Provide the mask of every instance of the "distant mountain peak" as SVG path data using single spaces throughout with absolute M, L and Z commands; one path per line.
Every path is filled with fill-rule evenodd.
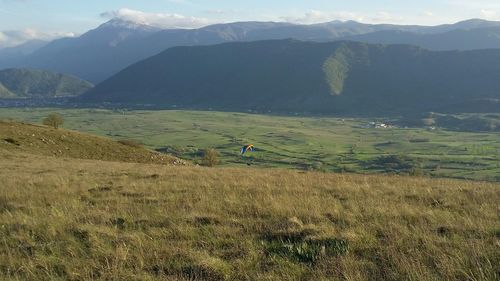
M 362 23 L 358 22 L 354 20 L 345 20 L 347 21 L 339 20 L 335 20 L 331 21 L 322 23 L 314 24 L 312 25 L 323 26 L 350 26 L 365 25 Z
M 152 26 L 118 18 L 114 18 L 95 29 L 91 30 L 78 38 L 86 44 L 97 46 L 98 45 L 102 47 L 103 44 L 113 48 L 127 41 L 143 37 L 161 30 L 161 29 Z
M 101 28 L 119 28 L 132 30 L 151 31 L 159 30 L 161 29 L 144 23 L 138 22 L 133 21 L 120 18 L 113 18 L 107 22 L 98 27 Z
M 340 40 L 350 40 L 381 44 L 406 44 L 415 45 L 434 50 L 463 50 L 500 48 L 500 22 L 473 19 L 454 24 L 447 24 L 435 26 L 402 25 L 388 24 L 372 24 L 353 21 L 335 21 L 319 24 L 304 24 L 284 22 L 257 22 L 253 21 L 216 24 L 196 29 L 168 29 L 164 30 L 127 17 L 117 17 L 77 37 L 58 39 L 41 48 L 31 48 L 26 51 L 20 47 L 0 51 L 0 69 L 10 67 L 34 67 L 59 71 L 65 73 L 70 73 L 94 82 L 99 82 L 134 63 L 176 46 L 209 45 L 226 42 L 293 38 L 301 40 L 322 42 Z
M 486 23 L 490 22 L 490 21 L 482 19 L 476 18 L 471 18 L 473 19 L 469 19 L 457 22 L 456 24 L 473 24 L 482 23 Z
M 486 27 L 491 27 L 500 26 L 500 22 L 498 21 L 490 21 L 482 19 L 474 18 L 476 19 L 471 19 L 458 22 L 452 25 L 458 27 L 465 29 L 470 29 Z

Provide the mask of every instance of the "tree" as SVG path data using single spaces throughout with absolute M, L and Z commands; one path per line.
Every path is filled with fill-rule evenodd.
M 204 150 L 203 159 L 203 164 L 206 166 L 212 167 L 218 164 L 219 162 L 218 157 L 218 153 L 215 149 L 211 148 L 207 148 Z
M 64 123 L 64 119 L 63 118 L 60 114 L 56 113 L 52 113 L 47 116 L 47 117 L 43 119 L 43 124 L 49 126 L 53 127 L 53 128 L 57 129 Z

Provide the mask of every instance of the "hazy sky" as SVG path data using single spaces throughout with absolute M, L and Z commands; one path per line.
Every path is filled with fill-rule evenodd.
M 496 20 L 500 18 L 500 0 L 275 0 L 254 0 L 250 1 L 234 0 L 0 0 L 0 47 L 17 44 L 28 39 L 59 37 L 65 35 L 80 34 L 95 27 L 113 17 L 121 17 L 167 28 L 171 27 L 190 28 L 221 22 L 256 20 L 285 21 L 300 23 L 312 23 L 336 20 L 355 20 L 368 23 L 422 24 L 431 25 L 454 22 L 466 19 L 477 18 Z

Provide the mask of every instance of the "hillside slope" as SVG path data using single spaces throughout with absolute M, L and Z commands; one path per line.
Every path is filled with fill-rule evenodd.
M 176 47 L 131 66 L 97 86 L 82 96 L 82 101 L 173 105 L 180 106 L 212 108 L 227 110 L 293 111 L 298 112 L 371 114 L 376 113 L 399 113 L 411 111 L 437 111 L 448 109 L 456 104 L 480 100 L 496 104 L 500 98 L 500 65 L 492 62 L 500 60 L 500 50 L 434 52 L 406 45 L 371 45 L 354 42 L 340 42 L 318 43 L 289 40 L 278 40 L 191 47 Z M 470 112 L 481 112 L 485 107 L 469 108 Z
M 500 257 L 498 251 L 498 208 L 500 184 L 412 177 L 380 176 L 301 172 L 275 169 L 225 169 L 115 163 L 36 156 L 22 157 L 12 155 L 0 158 L 0 279 L 7 280 L 205 280 L 209 281 L 250 280 L 451 280 L 497 280 Z
M 181 164 L 185 162 L 169 155 L 157 153 L 146 149 L 140 146 L 124 144 L 110 139 L 61 129 L 56 130 L 45 126 L 35 125 L 13 122 L 0 121 L 0 150 L 4 150 L 13 153 L 22 153 L 43 155 L 66 158 L 90 159 L 106 161 L 164 164 Z
M 27 69 L 8 69 L 0 71 L 0 98 L 44 98 L 77 96 L 87 91 L 93 87 L 91 83 L 72 76 L 43 70 Z
M 0 65 L 4 64 L 8 64 L 9 61 L 15 60 L 19 58 L 25 57 L 33 53 L 37 50 L 45 46 L 48 42 L 41 40 L 34 39 L 26 42 L 20 45 L 14 46 L 15 47 L 0 48 Z
M 405 31 L 393 30 L 380 31 L 371 33 L 346 37 L 344 39 L 369 43 L 381 44 L 406 44 L 418 46 L 432 50 L 466 50 L 487 49 L 500 48 L 500 26 L 490 27 L 472 29 L 462 29 L 447 31 L 449 32 L 435 34 L 417 33 Z
M 17 96 L 14 94 L 10 91 L 0 82 L 0 98 L 14 98 Z
M 145 57 L 139 52 L 133 52 L 125 47 L 132 42 L 140 42 L 147 36 L 160 30 L 150 26 L 119 20 L 112 20 L 92 30 L 91 30 L 76 38 L 66 38 L 58 39 L 53 41 L 29 55 L 7 63 L 16 67 L 29 67 L 43 69 L 47 69 L 59 72 L 71 74 L 94 83 L 103 79 L 132 63 L 151 55 L 157 52 L 149 53 Z M 143 45 L 143 48 L 150 50 L 148 46 Z M 0 62 L 0 67 L 5 67 L 10 65 L 3 65 Z

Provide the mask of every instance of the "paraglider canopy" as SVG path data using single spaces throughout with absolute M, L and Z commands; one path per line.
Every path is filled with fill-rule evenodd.
M 254 149 L 254 146 L 251 144 L 247 144 L 249 145 L 244 145 L 241 149 L 241 154 L 243 155 L 248 151 L 252 151 L 253 153 Z

